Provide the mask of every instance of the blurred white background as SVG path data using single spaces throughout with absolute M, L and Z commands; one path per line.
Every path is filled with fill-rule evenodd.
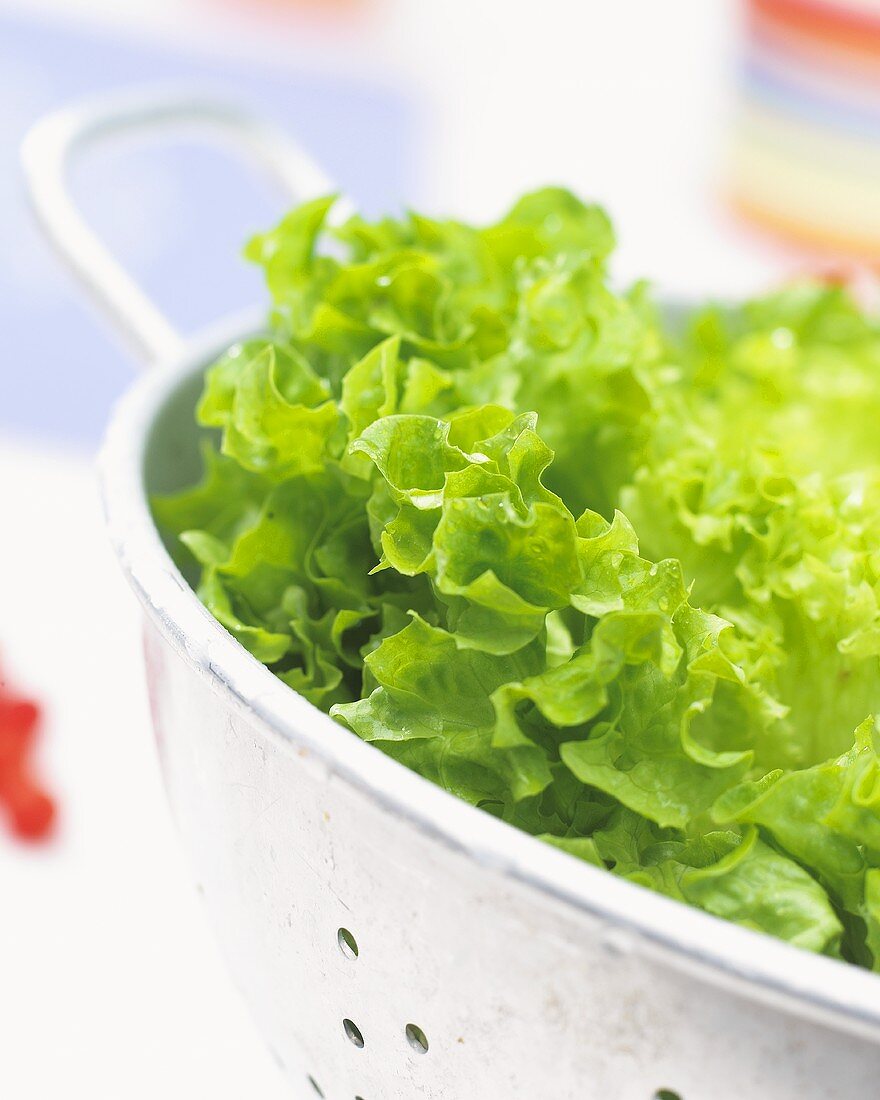
M 15 168 L 17 141 L 35 115 L 72 95 L 131 82 L 185 76 L 262 106 L 306 140 L 370 211 L 410 204 L 460 216 L 492 219 L 523 188 L 559 181 L 607 204 L 619 229 L 618 278 L 650 277 L 665 292 L 703 296 L 755 291 L 805 263 L 801 253 L 779 247 L 735 221 L 722 200 L 724 152 L 740 31 L 737 5 L 727 0 L 542 0 L 445 0 L 444 4 L 359 0 L 249 3 L 166 0 L 44 0 L 0 5 L 0 231 L 0 319 L 5 347 L 0 376 L 0 657 L 9 680 L 47 705 L 42 767 L 62 802 L 59 836 L 46 848 L 23 848 L 0 838 L 0 1096 L 18 1100 L 68 1096 L 229 1100 L 287 1095 L 222 968 L 174 839 L 151 744 L 140 665 L 135 603 L 118 577 L 101 529 L 90 458 L 114 395 L 123 388 L 133 366 L 85 309 L 27 222 Z M 278 211 L 216 159 L 149 161 L 127 151 L 96 166 L 81 191 L 90 214 L 184 327 L 196 326 L 260 293 L 258 283 L 235 259 L 239 241 Z

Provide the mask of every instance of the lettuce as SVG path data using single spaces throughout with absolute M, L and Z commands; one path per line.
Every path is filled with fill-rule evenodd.
M 205 430 L 202 482 L 153 504 L 156 521 L 202 600 L 229 632 L 286 683 L 366 741 L 458 796 L 572 854 L 650 889 L 808 949 L 880 969 L 880 767 L 874 714 L 880 707 L 880 435 L 880 328 L 839 288 L 802 284 L 736 308 L 707 307 L 676 334 L 666 331 L 645 287 L 615 292 L 606 273 L 615 238 L 606 214 L 558 188 L 525 195 L 498 224 L 482 228 L 415 215 L 369 223 L 357 217 L 330 231 L 331 198 L 305 204 L 248 246 L 247 255 L 264 268 L 272 303 L 268 335 L 233 346 L 207 371 L 197 419 Z

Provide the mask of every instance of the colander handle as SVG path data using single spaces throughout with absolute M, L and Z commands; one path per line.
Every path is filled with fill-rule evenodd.
M 22 146 L 22 160 L 27 187 L 34 210 L 50 242 L 146 364 L 176 356 L 183 346 L 183 337 L 110 252 L 85 221 L 71 195 L 68 182 L 73 162 L 93 147 L 118 135 L 193 126 L 208 137 L 217 138 L 261 167 L 292 202 L 335 191 L 334 185 L 314 160 L 284 131 L 232 104 L 188 92 L 165 90 L 159 93 L 129 92 L 85 100 L 41 118 L 29 131 Z

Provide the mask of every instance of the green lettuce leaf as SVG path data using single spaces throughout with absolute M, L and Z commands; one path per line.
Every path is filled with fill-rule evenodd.
M 620 293 L 607 278 L 615 236 L 604 211 L 552 186 L 523 197 L 496 224 L 477 226 L 416 214 L 328 227 L 332 198 L 305 203 L 248 245 L 245 255 L 264 269 L 272 306 L 265 334 L 234 345 L 208 369 L 196 417 L 204 433 L 202 481 L 152 503 L 170 550 L 218 622 L 279 678 L 367 742 L 459 797 L 570 854 L 649 889 L 813 951 L 880 969 L 880 773 L 873 714 L 880 712 L 880 328 L 842 288 L 801 283 L 742 306 L 708 307 L 668 330 L 643 284 Z

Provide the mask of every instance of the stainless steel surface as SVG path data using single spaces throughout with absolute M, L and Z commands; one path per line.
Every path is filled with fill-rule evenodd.
M 880 983 L 874 975 L 717 920 L 590 867 L 454 799 L 354 737 L 277 680 L 234 641 L 203 608 L 166 554 L 148 512 L 148 492 L 181 486 L 192 474 L 196 454 L 192 410 L 202 369 L 220 349 L 258 323 L 239 319 L 186 346 L 138 384 L 116 411 L 102 458 L 103 489 L 111 540 L 145 611 L 147 670 L 157 741 L 181 836 L 230 965 L 297 1096 L 330 1100 L 401 1100 L 415 1096 L 448 1100 L 642 1100 L 675 1095 L 684 1100 L 839 1100 L 876 1094 L 880 1071 Z
M 33 208 L 54 246 L 129 342 L 136 354 L 148 362 L 162 361 L 180 350 L 181 338 L 162 313 L 106 249 L 81 216 L 69 190 L 69 177 L 78 159 L 88 155 L 92 148 L 122 134 L 164 132 L 185 127 L 195 136 L 224 144 L 240 156 L 257 164 L 291 202 L 334 192 L 333 182 L 288 133 L 247 112 L 238 105 L 222 102 L 191 90 L 140 90 L 88 99 L 44 117 L 29 131 L 22 148 L 22 162 Z

